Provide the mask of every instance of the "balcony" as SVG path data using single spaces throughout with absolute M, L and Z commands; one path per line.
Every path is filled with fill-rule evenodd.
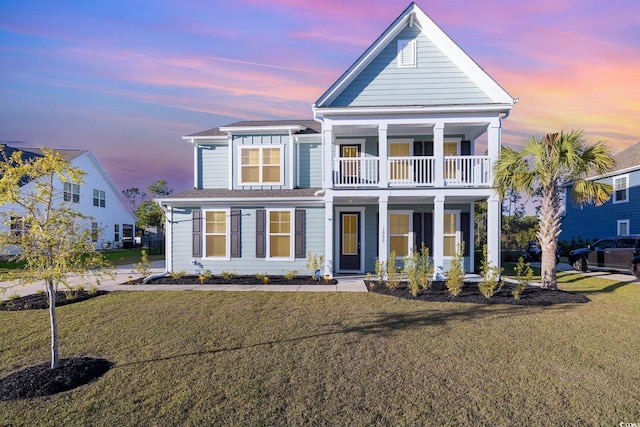
M 339 157 L 333 159 L 333 188 L 410 187 L 436 187 L 437 180 L 437 163 L 435 157 L 419 156 L 395 157 L 385 159 L 382 163 L 386 168 L 387 182 L 380 182 L 380 168 L 381 160 L 377 157 L 362 157 L 356 158 Z M 486 187 L 490 186 L 491 170 L 490 160 L 488 156 L 445 156 L 442 162 L 443 185 L 447 187 Z

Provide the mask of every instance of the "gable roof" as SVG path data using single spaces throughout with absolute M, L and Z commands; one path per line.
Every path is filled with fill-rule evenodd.
M 249 132 L 254 132 L 264 130 L 268 130 L 272 131 L 278 129 L 282 130 L 289 129 L 293 129 L 295 134 L 317 134 L 321 132 L 321 123 L 316 121 L 307 119 L 299 120 L 276 120 L 254 121 L 239 121 L 226 125 L 188 135 L 182 138 L 185 139 L 204 137 L 225 137 L 229 134 L 230 129 L 238 133 L 242 128 Z
M 392 43 L 404 31 L 416 27 L 418 35 L 430 43 L 435 56 L 424 60 L 426 67 L 406 71 L 401 75 L 394 76 L 395 80 L 404 79 L 408 87 L 417 79 L 431 79 L 431 86 L 410 87 L 411 90 L 400 105 L 422 106 L 435 105 L 493 105 L 505 110 L 510 109 L 516 101 L 457 45 L 454 41 L 427 16 L 415 3 L 411 3 L 387 29 L 360 57 L 313 105 L 314 110 L 318 108 L 377 106 L 377 105 L 358 105 L 350 104 L 339 98 L 349 87 L 360 79 L 359 88 L 365 91 L 372 78 L 366 74 L 373 74 L 380 71 L 380 66 L 373 67 L 374 62 L 384 55 L 396 54 Z M 457 100 L 451 99 L 437 103 L 430 95 L 438 91 L 435 86 L 446 84 L 448 76 L 439 74 L 438 68 L 445 59 L 458 74 L 457 80 L 469 90 L 475 91 L 475 95 L 466 99 L 459 96 Z M 387 57 L 386 64 L 390 63 Z M 371 65 L 371 70 L 367 71 Z
M 88 152 L 88 150 L 68 149 L 59 149 L 53 148 L 54 152 L 59 153 L 62 158 L 67 161 L 71 161 L 84 154 Z M 20 148 L 18 149 L 12 149 L 15 151 L 22 151 L 24 155 L 31 156 L 43 156 L 43 150 L 40 148 Z
M 614 158 L 616 161 L 616 169 L 618 172 L 633 169 L 640 169 L 640 141 L 622 151 L 614 156 Z

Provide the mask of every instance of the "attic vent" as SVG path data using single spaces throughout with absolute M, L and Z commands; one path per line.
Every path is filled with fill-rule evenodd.
M 397 40 L 398 62 L 398 67 L 416 67 L 416 39 L 412 40 Z

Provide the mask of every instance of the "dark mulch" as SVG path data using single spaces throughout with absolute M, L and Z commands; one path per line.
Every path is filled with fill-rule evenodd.
M 59 360 L 59 368 L 50 369 L 50 362 L 25 368 L 0 379 L 0 401 L 5 401 L 47 396 L 70 390 L 83 385 L 88 384 L 96 380 L 106 373 L 114 364 L 106 359 L 86 357 L 79 357 Z
M 14 311 L 36 309 L 49 309 L 48 297 L 46 293 L 42 293 L 40 294 L 32 294 L 15 299 L 5 300 L 1 306 L 0 304 L 0 311 Z M 90 292 L 84 290 L 82 291 L 65 292 L 61 291 L 56 292 L 56 307 L 74 303 L 82 301 L 108 293 L 108 291 L 100 290 Z
M 451 296 L 444 281 L 434 281 L 430 290 L 421 290 L 416 297 L 412 296 L 409 290 L 405 285 L 394 289 L 389 289 L 385 284 L 381 284 L 375 281 L 365 281 L 369 291 L 401 298 L 437 302 L 458 302 L 484 304 L 507 304 L 529 306 L 547 306 L 557 304 L 589 303 L 590 299 L 583 295 L 559 290 L 549 290 L 534 286 L 528 286 L 517 300 L 511 295 L 516 285 L 509 283 L 505 283 L 504 287 L 489 299 L 480 293 L 477 283 L 465 283 L 460 294 L 456 297 Z
M 315 285 L 336 284 L 338 280 L 332 279 L 327 281 L 323 279 L 319 280 L 314 280 L 309 276 L 297 276 L 291 279 L 279 275 L 268 276 L 269 280 L 265 283 L 259 277 L 248 275 L 240 275 L 230 278 L 224 278 L 220 276 L 213 276 L 200 282 L 199 276 L 193 275 L 187 275 L 175 279 L 169 276 L 151 280 L 146 284 L 182 284 L 229 285 L 285 285 Z M 141 281 L 136 281 L 133 283 L 141 283 Z

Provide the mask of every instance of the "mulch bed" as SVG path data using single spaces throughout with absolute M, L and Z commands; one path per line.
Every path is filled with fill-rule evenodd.
M 309 276 L 297 276 L 291 279 L 279 275 L 268 276 L 268 282 L 263 282 L 260 278 L 250 275 L 240 275 L 229 278 L 224 278 L 221 276 L 213 276 L 200 282 L 199 276 L 193 275 L 186 275 L 179 278 L 173 278 L 169 276 L 153 279 L 145 284 L 162 284 L 193 285 L 195 284 L 214 285 L 288 285 L 296 286 L 305 285 L 335 285 L 338 281 L 334 279 L 326 280 L 314 280 Z M 132 283 L 143 283 L 139 280 Z
M 365 281 L 367 288 L 371 292 L 402 298 L 435 302 L 458 302 L 482 304 L 505 304 L 529 306 L 546 306 L 558 304 L 566 304 L 587 303 L 591 300 L 584 295 L 558 290 L 549 290 L 534 286 L 527 286 L 518 299 L 514 298 L 511 292 L 515 289 L 515 284 L 505 283 L 502 289 L 488 299 L 480 293 L 477 283 L 465 282 L 459 295 L 455 297 L 451 295 L 443 281 L 434 281 L 429 291 L 421 290 L 415 298 L 405 285 L 390 290 L 386 285 L 375 281 Z
M 79 357 L 59 360 L 59 368 L 51 369 L 50 362 L 25 368 L 0 379 L 0 401 L 24 399 L 46 396 L 70 390 L 83 385 L 88 384 L 96 380 L 106 373 L 114 364 L 106 359 L 87 357 Z
M 48 297 L 46 293 L 38 293 L 29 295 L 14 299 L 5 300 L 0 307 L 0 311 L 15 311 L 35 309 L 49 309 Z M 73 292 L 69 291 L 65 292 L 61 291 L 56 292 L 56 307 L 75 303 L 109 293 L 107 292 L 109 291 L 99 290 L 89 292 L 85 290 L 81 291 L 74 290 Z

